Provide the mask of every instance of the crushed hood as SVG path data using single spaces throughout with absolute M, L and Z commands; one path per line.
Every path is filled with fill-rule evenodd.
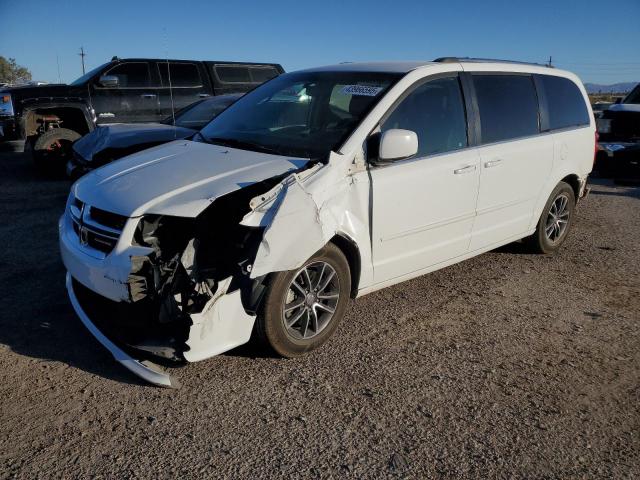
M 179 140 L 146 150 L 101 167 L 78 180 L 72 187 L 73 194 L 82 201 L 107 211 L 130 217 L 139 216 L 146 213 L 190 217 L 196 217 L 215 199 L 238 189 L 269 178 L 297 170 L 305 165 L 309 159 L 273 155 L 183 140 Z
M 100 126 L 74 143 L 73 150 L 88 162 L 92 161 L 94 155 L 107 149 L 121 149 L 130 147 L 135 145 L 164 142 L 186 138 L 194 134 L 197 130 L 158 123 L 148 123 L 144 124 L 117 124 Z

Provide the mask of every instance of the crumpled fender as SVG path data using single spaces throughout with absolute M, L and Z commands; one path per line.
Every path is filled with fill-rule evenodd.
M 361 219 L 366 215 L 368 207 L 358 200 L 363 197 L 355 192 L 357 185 L 356 177 L 350 175 L 351 165 L 346 156 L 331 152 L 328 163 L 324 165 L 317 165 L 308 170 L 290 175 L 270 191 L 251 200 L 250 205 L 252 209 L 241 221 L 241 225 L 266 227 L 250 273 L 251 278 L 256 278 L 271 272 L 291 270 L 298 268 L 317 251 L 325 245 L 337 234 L 341 233 L 354 239 L 368 235 L 367 230 Z M 368 245 L 366 238 L 357 244 Z
M 232 349 L 249 341 L 255 320 L 255 316 L 247 314 L 242 305 L 240 289 L 227 293 L 233 277 L 229 277 L 219 283 L 218 288 L 215 293 L 200 313 L 190 315 L 193 324 L 190 329 L 188 339 L 185 343 L 191 348 L 183 354 L 185 359 L 190 362 L 206 359 Z

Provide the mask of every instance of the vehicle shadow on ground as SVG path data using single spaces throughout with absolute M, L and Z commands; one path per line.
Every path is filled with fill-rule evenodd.
M 224 356 L 252 359 L 282 359 L 283 357 L 279 356 L 275 351 L 261 341 L 258 337 L 255 330 L 255 325 L 249 342 L 221 354 Z
M 640 183 L 635 183 L 630 180 L 615 180 L 611 178 L 595 177 L 597 178 L 589 178 L 590 194 L 594 195 L 613 196 L 622 196 L 636 198 L 640 198 Z M 604 190 L 600 188 L 601 186 L 608 187 L 608 189 Z M 615 188 L 615 191 L 610 190 Z
M 0 287 L 3 314 L 0 318 L 0 342 L 16 353 L 33 359 L 60 362 L 118 382 L 137 384 L 145 384 L 114 361 L 112 357 L 85 329 L 71 307 L 66 294 L 64 268 L 59 257 L 57 239 L 57 222 L 64 209 L 70 185 L 68 181 L 43 178 L 35 172 L 29 159 L 14 142 L 0 144 L 0 266 Z
M 594 195 L 611 196 L 619 196 L 635 198 L 640 199 L 640 188 L 636 187 L 630 187 L 626 186 L 622 187 L 617 186 L 617 191 L 606 191 L 594 189 L 590 193 Z

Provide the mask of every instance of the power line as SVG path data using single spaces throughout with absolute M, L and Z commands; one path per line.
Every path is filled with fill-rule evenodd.
M 564 61 L 560 63 L 572 65 L 596 66 L 633 66 L 635 65 L 640 66 L 640 62 L 578 62 Z

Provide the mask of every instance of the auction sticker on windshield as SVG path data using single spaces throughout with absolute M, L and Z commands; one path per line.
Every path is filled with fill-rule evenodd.
M 383 90 L 383 87 L 378 87 L 362 85 L 347 85 L 342 88 L 342 93 L 346 94 L 362 96 L 375 96 Z

